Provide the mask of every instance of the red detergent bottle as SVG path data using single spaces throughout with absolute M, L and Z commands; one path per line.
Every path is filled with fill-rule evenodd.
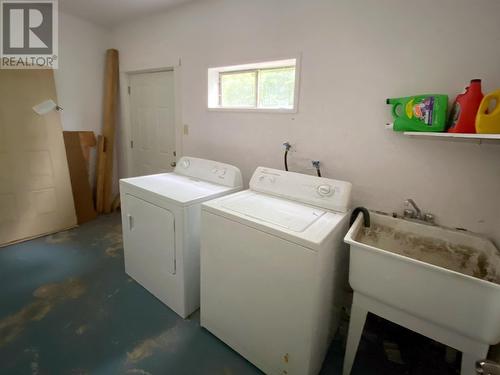
M 473 79 L 468 87 L 466 87 L 465 92 L 457 96 L 451 111 L 448 122 L 448 132 L 453 133 L 476 133 L 475 124 L 476 115 L 480 104 L 483 98 L 483 94 L 481 90 L 481 79 Z

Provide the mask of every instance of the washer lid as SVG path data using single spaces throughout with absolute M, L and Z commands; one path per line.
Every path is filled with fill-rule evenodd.
M 231 197 L 223 201 L 222 207 L 256 219 L 276 225 L 290 230 L 296 232 L 302 232 L 326 213 L 326 211 L 313 207 L 271 196 L 262 194 L 253 194 L 251 195 Z
M 160 174 L 123 179 L 120 180 L 120 190 L 134 190 L 133 194 L 142 197 L 147 200 L 147 196 L 152 193 L 181 205 L 188 205 L 212 198 L 231 191 L 236 191 L 237 189 L 205 181 L 187 176 L 179 175 L 175 173 Z
M 301 245 L 315 251 L 321 249 L 328 239 L 342 231 L 342 237 L 347 228 L 349 214 L 326 210 L 310 205 L 271 195 L 250 190 L 246 190 L 207 201 L 202 204 L 202 211 L 217 215 L 255 229 Z

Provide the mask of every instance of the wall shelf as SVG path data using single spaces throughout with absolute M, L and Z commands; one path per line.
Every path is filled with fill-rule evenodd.
M 425 132 L 404 132 L 404 135 L 414 137 L 432 139 L 437 139 L 453 141 L 459 141 L 479 143 L 500 143 L 500 134 L 473 134 L 451 133 Z

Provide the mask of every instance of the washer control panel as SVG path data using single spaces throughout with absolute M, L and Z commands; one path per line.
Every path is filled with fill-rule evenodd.
M 242 176 L 240 171 L 237 167 L 227 164 L 209 160 L 190 157 L 182 157 L 177 164 L 174 173 L 183 175 L 198 179 L 231 187 L 242 187 Z
M 297 201 L 340 212 L 347 212 L 350 207 L 352 184 L 348 182 L 284 171 L 268 168 L 258 167 L 254 173 L 250 182 L 250 188 L 253 190 L 286 198 Z

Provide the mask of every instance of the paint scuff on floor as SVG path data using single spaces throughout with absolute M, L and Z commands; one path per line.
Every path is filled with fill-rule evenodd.
M 120 256 L 123 252 L 123 239 L 122 234 L 121 225 L 114 225 L 111 230 L 104 236 L 104 240 L 108 245 L 105 250 L 105 254 L 109 257 L 114 258 Z
M 75 331 L 76 334 L 81 336 L 82 335 L 87 331 L 89 327 L 87 326 L 89 325 L 82 325 L 78 327 Z
M 5 346 L 23 332 L 27 325 L 31 322 L 42 320 L 55 306 L 65 300 L 78 298 L 85 292 L 86 288 L 82 281 L 76 278 L 71 278 L 60 283 L 52 283 L 43 285 L 36 289 L 33 294 L 35 301 L 25 306 L 17 312 L 0 320 L 0 347 Z
M 136 363 L 144 359 L 153 355 L 156 350 L 162 350 L 166 351 L 175 349 L 175 345 L 179 338 L 178 325 L 174 325 L 174 326 L 168 329 L 159 335 L 155 337 L 146 339 L 140 342 L 131 352 L 127 352 L 127 363 Z
M 142 369 L 140 369 L 135 368 L 127 370 L 127 374 L 144 375 L 152 375 L 151 373 Z
M 34 375 L 38 375 L 39 373 L 39 350 L 35 348 L 28 348 L 30 349 L 26 349 L 25 352 L 32 354 L 32 360 L 30 364 L 31 374 Z
M 67 230 L 65 231 L 59 232 L 45 237 L 45 241 L 50 244 L 58 244 L 68 242 L 74 240 L 76 236 L 76 232 L 72 230 Z

